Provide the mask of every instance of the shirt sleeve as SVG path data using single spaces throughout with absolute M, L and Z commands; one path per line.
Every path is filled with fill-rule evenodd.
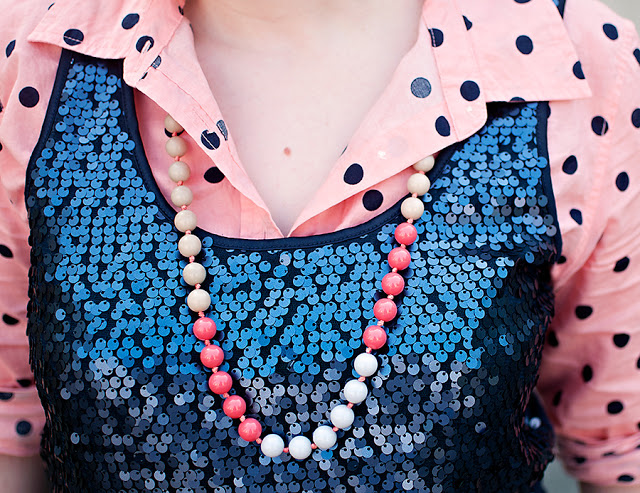
M 0 18 L 0 261 L 0 454 L 20 456 L 33 455 L 39 453 L 41 434 L 45 421 L 44 412 L 37 393 L 29 363 L 29 348 L 27 334 L 28 273 L 30 262 L 29 230 L 24 198 L 26 167 L 40 133 L 56 70 L 59 49 L 39 44 L 28 43 L 26 38 L 48 6 L 40 0 L 30 0 L 25 2 L 0 2 L 3 13 Z
M 557 145 L 568 150 L 564 156 L 556 156 L 560 161 L 559 180 L 560 196 L 558 213 L 565 243 L 564 255 L 552 273 L 556 287 L 556 312 L 548 334 L 538 387 L 556 431 L 559 456 L 570 474 L 584 482 L 606 485 L 640 484 L 640 42 L 633 26 L 600 6 L 601 13 L 583 21 L 599 41 L 591 43 L 581 39 L 582 63 L 594 94 L 593 99 L 553 106 L 549 130 L 562 134 L 566 142 Z M 612 28 L 602 24 L 604 19 L 613 19 Z

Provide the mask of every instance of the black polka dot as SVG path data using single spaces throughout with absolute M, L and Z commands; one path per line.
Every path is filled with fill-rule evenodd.
M 479 97 L 480 93 L 480 89 L 477 83 L 473 81 L 467 80 L 461 86 L 460 91 L 463 98 L 468 101 L 474 101 Z
M 548 333 L 547 339 L 547 343 L 552 347 L 558 347 L 559 343 L 555 331 L 551 330 Z
M 570 215 L 574 220 L 577 224 L 582 225 L 583 221 L 582 214 L 580 210 L 576 209 L 571 209 L 570 211 Z
M 573 72 L 575 76 L 579 79 L 585 79 L 585 76 L 580 61 L 578 61 L 574 64 L 573 68 Z
M 619 334 L 615 334 L 613 337 L 613 341 L 615 345 L 619 348 L 621 348 L 625 347 L 628 343 L 630 339 L 630 334 L 621 333 Z
M 419 77 L 414 79 L 411 83 L 411 91 L 414 96 L 420 98 L 425 98 L 429 96 L 432 90 L 432 87 L 430 83 L 427 79 L 422 77 Z
M 608 122 L 601 116 L 597 116 L 593 118 L 591 125 L 593 132 L 597 135 L 601 136 L 606 134 L 608 131 Z
M 578 464 L 582 464 L 587 461 L 585 457 L 573 457 L 574 461 Z
M 582 378 L 584 382 L 588 382 L 592 379 L 593 375 L 593 371 L 590 365 L 585 365 L 582 370 Z
M 225 142 L 228 138 L 228 132 L 225 121 L 223 120 L 219 120 L 216 124 L 217 128 L 219 129 L 225 140 Z
M 640 108 L 638 108 L 633 111 L 631 119 L 632 123 L 636 128 L 640 128 Z
M 13 254 L 11 250 L 5 245 L 0 244 L 0 255 L 6 258 L 12 258 L 13 256 Z
M 142 36 L 137 40 L 136 45 L 136 50 L 141 53 L 142 53 L 142 51 L 148 43 L 147 50 L 147 51 L 151 49 L 152 48 L 154 44 L 154 39 L 150 36 L 145 36 L 147 35 L 143 36 Z
M 628 267 L 631 260 L 627 257 L 623 257 L 623 258 L 617 261 L 614 267 L 614 272 L 621 272 L 625 271 Z
M 623 475 L 622 475 L 617 478 L 618 482 L 632 482 L 634 481 L 634 477 L 630 475 L 625 474 Z
M 179 5 L 178 8 L 180 14 L 183 15 L 184 15 L 184 11 L 183 7 Z
M 363 205 L 367 210 L 372 211 L 376 210 L 382 205 L 383 201 L 383 196 L 381 192 L 377 190 L 369 190 L 364 193 L 362 199 Z
M 640 64 L 640 49 L 636 48 L 634 51 L 634 56 L 639 64 Z
M 64 32 L 63 38 L 64 42 L 69 45 L 72 46 L 80 44 L 84 39 L 84 35 L 81 30 L 75 29 L 70 29 Z
M 164 131 L 165 135 L 170 138 L 171 137 L 174 135 L 165 128 Z M 180 135 L 185 131 L 183 130 L 179 132 L 175 135 Z
M 515 96 L 517 97 L 512 97 L 510 100 L 510 102 L 523 102 L 525 101 L 524 98 Z
M 130 13 L 124 17 L 121 24 L 124 29 L 130 29 L 134 27 L 138 22 L 140 17 L 139 14 L 135 13 Z
M 562 395 L 562 391 L 558 391 L 553 397 L 552 402 L 553 406 L 558 406 L 560 403 Z
M 557 263 L 557 264 L 561 265 L 567 262 L 567 258 L 563 255 L 562 255 L 558 258 Z
M 215 131 L 208 131 L 206 130 L 201 133 L 201 141 L 206 148 L 212 150 L 217 149 L 220 145 L 220 139 Z
M 348 169 L 345 172 L 343 178 L 346 184 L 354 185 L 360 182 L 363 178 L 364 172 L 362 167 L 359 163 L 355 163 L 350 165 Z
M 14 325 L 18 324 L 19 320 L 7 314 L 4 314 L 2 318 L 3 322 L 8 325 Z
M 16 41 L 17 40 L 11 40 L 6 47 L 5 51 L 6 57 L 9 57 L 12 53 L 15 47 Z
M 28 86 L 23 88 L 20 92 L 18 97 L 21 104 L 26 107 L 29 108 L 36 106 L 39 101 L 39 94 L 37 90 L 32 87 Z
M 622 411 L 624 407 L 622 403 L 619 401 L 611 401 L 607 406 L 607 410 L 609 414 L 618 414 Z
M 521 4 L 527 3 L 531 0 L 515 0 L 515 2 Z
M 533 43 L 530 37 L 522 35 L 517 38 L 516 42 L 516 46 L 518 50 L 522 53 L 526 55 L 530 54 L 533 50 Z
M 636 364 L 637 368 L 640 369 L 640 357 L 639 357 Z
M 0 401 L 7 401 L 13 398 L 14 394 L 13 393 L 5 392 L 0 392 Z
M 436 121 L 435 125 L 436 129 L 436 130 L 441 136 L 446 137 L 450 135 L 450 126 L 448 121 L 444 116 L 440 116 Z
M 432 45 L 434 47 L 438 47 L 442 45 L 444 40 L 444 36 L 442 31 L 436 28 L 430 28 L 429 31 L 431 35 Z
M 161 56 L 158 55 L 154 60 L 151 65 L 154 68 L 158 68 L 160 65 L 162 61 Z
M 593 307 L 586 305 L 580 305 L 576 307 L 575 311 L 576 317 L 582 320 L 583 320 L 587 318 L 592 315 L 593 311 Z
M 617 28 L 613 25 L 609 23 L 607 23 L 603 25 L 603 30 L 605 34 L 609 39 L 614 40 L 618 39 L 619 36 Z
M 472 28 L 473 24 L 466 16 L 463 16 L 463 17 L 465 24 L 466 29 L 469 30 Z
M 209 168 L 204 175 L 205 180 L 211 183 L 218 183 L 222 181 L 226 176 L 220 171 L 218 167 L 214 166 Z
M 18 379 L 17 382 L 21 387 L 26 388 L 32 386 L 33 382 L 31 379 Z
M 29 434 L 32 428 L 32 425 L 27 421 L 22 420 L 24 421 L 19 421 L 16 426 L 16 432 L 20 435 L 24 436 Z
M 578 167 L 578 163 L 577 159 L 574 155 L 570 155 L 564 162 L 562 168 L 564 173 L 571 175 L 575 173 L 577 171 Z
M 627 173 L 626 172 L 622 172 L 617 176 L 616 180 L 616 184 L 617 188 L 621 191 L 626 191 L 629 185 L 629 177 Z

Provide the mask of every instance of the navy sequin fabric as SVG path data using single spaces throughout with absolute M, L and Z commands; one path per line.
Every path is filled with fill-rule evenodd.
M 179 256 L 171 208 L 159 192 L 145 159 L 135 120 L 132 90 L 122 83 L 119 61 L 100 61 L 64 51 L 45 129 L 28 168 L 26 199 L 31 229 L 32 258 L 28 331 L 32 365 L 47 419 L 42 444 L 54 491 L 267 493 L 272 492 L 529 492 L 551 457 L 552 431 L 532 394 L 545 331 L 554 310 L 549 270 L 560 248 L 546 149 L 547 104 L 504 104 L 491 106 L 488 122 L 476 135 L 442 152 L 430 176 L 433 182 L 422 219 L 416 223 L 420 240 L 409 248 L 413 259 L 397 319 L 388 325 L 389 343 L 379 354 L 380 372 L 370 380 L 370 395 L 357 407 L 354 426 L 340 433 L 337 445 L 329 451 L 315 450 L 307 461 L 262 456 L 257 445 L 239 439 L 236 422 L 223 415 L 220 398 L 211 393 L 197 352 L 201 344 L 191 333 L 194 318 L 186 306 L 187 288 L 180 276 L 186 261 Z M 340 400 L 340 388 L 354 376 L 353 358 L 362 351 L 362 330 L 373 321 L 373 304 L 381 294 L 380 281 L 389 268 L 385 256 L 395 245 L 393 230 L 401 219 L 398 205 L 361 226 L 322 236 L 261 241 L 227 239 L 196 230 L 204 245 L 198 260 L 207 268 L 214 317 L 220 328 L 217 338 L 227 357 L 223 367 L 234 377 L 233 391 L 248 399 L 248 414 L 261 420 L 266 433 L 309 436 L 319 424 L 328 424 L 328 411 Z

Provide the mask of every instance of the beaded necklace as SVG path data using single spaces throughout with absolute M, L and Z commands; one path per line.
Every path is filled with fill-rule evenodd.
M 245 441 L 258 443 L 263 454 L 269 457 L 276 457 L 284 453 L 290 454 L 294 459 L 303 460 L 310 456 L 314 449 L 328 450 L 336 444 L 338 430 L 347 428 L 353 424 L 355 416 L 352 408 L 365 400 L 368 394 L 366 378 L 374 375 L 378 369 L 378 361 L 373 351 L 382 348 L 387 343 L 387 334 L 383 325 L 397 316 L 397 305 L 393 299 L 404 291 L 405 281 L 400 272 L 410 265 L 411 257 L 407 247 L 417 240 L 417 231 L 413 222 L 421 217 L 424 211 L 424 203 L 419 197 L 427 193 L 430 187 L 430 180 L 425 174 L 434 167 L 434 156 L 427 156 L 413 165 L 415 172 L 408 180 L 407 187 L 411 195 L 401 203 L 401 213 L 407 220 L 396 227 L 394 236 L 399 245 L 388 254 L 388 261 L 391 271 L 382 278 L 382 289 L 386 296 L 376 301 L 373 310 L 377 323 L 366 328 L 362 338 L 367 349 L 354 358 L 354 368 L 359 377 L 348 381 L 342 390 L 347 404 L 340 404 L 331 409 L 329 420 L 333 426 L 321 425 L 312 433 L 312 440 L 302 435 L 293 437 L 286 447 L 282 436 L 270 433 L 262 438 L 262 426 L 257 419 L 244 416 L 248 406 L 242 396 L 228 394 L 232 387 L 232 379 L 229 373 L 218 369 L 225 359 L 222 347 L 212 342 L 217 330 L 215 322 L 205 315 L 211 304 L 211 295 L 200 287 L 207 276 L 203 265 L 194 260 L 201 250 L 201 241 L 193 232 L 198 225 L 195 213 L 187 209 L 193 200 L 193 192 L 184 184 L 190 176 L 190 166 L 180 158 L 188 151 L 186 141 L 178 135 L 184 130 L 169 114 L 165 119 L 165 128 L 171 135 L 166 144 L 166 151 L 174 160 L 169 169 L 169 177 L 176 185 L 171 194 L 171 202 L 180 209 L 174 219 L 175 227 L 184 234 L 178 242 L 178 251 L 190 261 L 183 270 L 183 280 L 194 288 L 187 297 L 187 306 L 200 317 L 193 323 L 193 334 L 205 343 L 200 353 L 200 360 L 205 367 L 212 371 L 207 384 L 211 391 L 223 397 L 223 411 L 228 417 L 239 420 L 238 433 Z

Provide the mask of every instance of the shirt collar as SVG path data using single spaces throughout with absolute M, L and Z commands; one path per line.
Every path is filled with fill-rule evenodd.
M 486 103 L 496 101 L 546 101 L 588 98 L 592 93 L 579 67 L 577 54 L 553 0 L 529 2 L 503 2 L 498 10 L 492 0 L 425 0 L 418 41 L 402 60 L 389 85 L 350 142 L 348 148 L 296 222 L 294 230 L 316 215 L 400 172 L 422 157 L 436 152 L 477 132 L 487 119 Z M 228 136 L 217 104 L 197 63 L 188 22 L 183 16 L 183 0 L 128 0 L 78 3 L 72 0 L 57 0 L 29 37 L 29 41 L 49 43 L 98 58 L 124 59 L 124 80 L 128 85 L 138 88 L 176 118 L 210 156 L 232 185 L 260 207 L 268 209 L 240 164 L 233 142 L 232 131 Z M 342 177 L 349 163 L 361 162 L 366 170 L 364 179 L 356 185 L 345 184 Z M 181 69 L 185 57 L 189 58 L 192 73 L 188 75 Z M 187 105 L 183 102 L 197 94 L 199 100 Z M 172 48 L 173 39 L 179 40 L 180 49 Z M 208 135 L 217 142 L 212 147 Z

